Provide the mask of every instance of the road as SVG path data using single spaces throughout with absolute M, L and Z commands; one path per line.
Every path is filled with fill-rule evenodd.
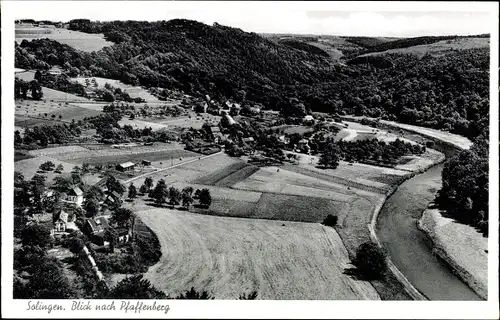
M 131 182 L 147 176 L 155 174 L 180 166 L 190 163 L 202 160 L 219 154 L 223 152 L 222 150 L 218 152 L 210 155 L 200 157 L 200 158 L 190 160 L 178 163 L 179 164 L 174 165 L 154 171 L 146 173 L 143 174 L 124 181 L 122 183 L 127 184 Z

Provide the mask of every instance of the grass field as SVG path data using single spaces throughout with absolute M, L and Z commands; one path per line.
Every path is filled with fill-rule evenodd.
M 34 27 L 28 28 L 16 28 L 16 30 L 24 30 L 25 33 L 21 34 L 16 34 L 15 38 L 16 42 L 21 43 L 23 39 L 29 41 L 33 39 L 46 38 L 68 45 L 78 50 L 88 52 L 97 51 L 107 46 L 113 45 L 114 43 L 105 40 L 103 34 L 91 34 L 59 28 L 49 30 L 53 31 L 49 34 L 36 33 L 46 29 Z
M 146 276 L 156 287 L 172 295 L 176 295 L 192 287 L 198 290 L 207 290 L 217 299 L 237 299 L 240 294 L 257 290 L 259 299 L 318 299 L 338 300 L 379 299 L 378 294 L 368 282 L 356 280 L 344 274 L 344 269 L 350 267 L 350 260 L 340 238 L 334 229 L 315 224 L 309 224 L 286 222 L 284 227 L 280 221 L 229 218 L 200 215 L 165 209 L 155 209 L 139 212 L 139 217 L 158 235 L 163 253 L 160 262 L 149 269 Z
M 47 177 L 46 182 L 52 181 L 52 179 L 56 176 L 62 175 L 52 171 L 46 172 L 39 172 L 39 166 L 43 163 L 49 161 L 53 162 L 57 168 L 58 164 L 62 164 L 64 168 L 63 173 L 70 173 L 73 167 L 77 164 L 60 161 L 56 159 L 50 157 L 44 156 L 39 156 L 14 162 L 14 170 L 23 174 L 25 179 L 25 180 L 29 180 L 36 174 L 41 174 Z
M 242 162 L 239 162 L 220 169 L 200 178 L 193 181 L 194 183 L 224 187 L 229 187 L 245 179 L 260 169 L 255 166 Z
M 431 44 L 419 45 L 406 48 L 393 49 L 380 52 L 375 52 L 366 54 L 361 56 L 375 55 L 379 55 L 391 53 L 401 53 L 412 54 L 420 56 L 424 56 L 426 54 L 430 54 L 436 56 L 442 55 L 453 50 L 463 50 L 477 48 L 488 48 L 490 44 L 490 39 L 486 38 L 457 38 L 459 39 L 448 40 L 444 40 L 436 42 Z
M 302 135 L 307 132 L 309 132 L 313 131 L 313 129 L 300 125 L 282 125 L 280 126 L 275 126 L 270 128 L 270 129 L 275 130 L 280 130 L 281 133 L 286 134 L 284 133 L 291 134 L 298 133 Z
M 55 124 L 63 122 L 71 122 L 74 118 L 75 122 L 84 118 L 99 115 L 102 109 L 100 110 L 90 110 L 86 108 L 82 108 L 75 104 L 66 104 L 47 101 L 46 102 L 40 101 L 24 100 L 26 101 L 16 101 L 15 115 L 18 123 L 24 125 L 23 121 L 27 121 L 27 125 L 35 125 L 29 123 L 51 124 Z M 53 114 L 56 118 L 51 118 Z M 58 119 L 60 115 L 62 118 Z
M 134 86 L 122 83 L 121 81 L 112 79 L 96 77 L 89 78 L 81 77 L 77 77 L 72 79 L 85 86 L 86 79 L 95 79 L 99 87 L 103 87 L 107 83 L 116 88 L 119 88 L 125 91 L 129 94 L 131 98 L 138 98 L 138 97 L 142 98 L 148 102 L 159 102 L 160 100 L 150 93 L 145 89 L 139 86 Z

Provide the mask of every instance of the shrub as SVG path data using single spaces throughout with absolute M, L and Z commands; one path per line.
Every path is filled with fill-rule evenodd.
M 385 251 L 381 249 L 378 245 L 370 242 L 367 242 L 360 245 L 357 250 L 355 259 L 354 259 L 353 263 L 357 268 L 360 273 L 368 280 L 380 279 L 384 274 L 387 268 L 386 255 Z
M 332 227 L 336 226 L 338 221 L 338 217 L 334 215 L 328 214 L 326 218 L 324 219 L 322 224 L 326 226 L 328 226 Z

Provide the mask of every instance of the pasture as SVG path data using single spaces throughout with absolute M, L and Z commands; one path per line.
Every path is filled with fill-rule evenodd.
M 46 182 L 50 182 L 54 177 L 62 175 L 52 171 L 46 172 L 39 172 L 39 166 L 43 163 L 50 161 L 54 163 L 56 167 L 60 164 L 64 166 L 63 174 L 71 172 L 75 164 L 58 160 L 51 157 L 45 156 L 37 156 L 39 157 L 30 158 L 14 162 L 14 170 L 23 174 L 25 180 L 30 180 L 35 174 L 41 174 L 47 177 Z
M 148 270 L 145 276 L 156 287 L 171 295 L 176 295 L 192 287 L 198 290 L 207 290 L 217 299 L 237 299 L 240 294 L 248 293 L 254 290 L 258 291 L 258 299 L 317 299 L 340 300 L 381 299 L 369 282 L 355 280 L 342 272 L 351 266 L 348 254 L 335 230 L 318 224 L 309 224 L 253 219 L 248 219 L 206 216 L 165 209 L 153 209 L 138 213 L 141 220 L 157 234 L 162 248 L 162 256 L 159 262 Z
M 381 52 L 368 53 L 360 56 L 381 55 L 391 53 L 396 53 L 413 54 L 421 57 L 427 54 L 435 56 L 440 56 L 452 51 L 457 50 L 463 50 L 479 48 L 489 48 L 490 44 L 490 38 L 458 38 L 456 39 L 439 41 L 431 44 L 418 45 L 405 48 L 392 49 Z
M 55 124 L 63 122 L 71 122 L 74 118 L 75 122 L 84 118 L 98 115 L 102 112 L 99 110 L 92 110 L 80 107 L 76 104 L 65 104 L 61 102 L 58 103 L 54 102 L 50 102 L 27 100 L 22 101 L 16 101 L 15 115 L 19 122 L 26 120 L 25 118 L 33 118 L 32 122 L 41 123 L 47 122 Z
M 100 50 L 105 47 L 114 45 L 114 43 L 105 40 L 103 34 L 91 34 L 59 28 L 51 29 L 33 27 L 27 28 L 18 28 L 16 30 L 15 41 L 20 43 L 24 40 L 30 41 L 33 39 L 47 38 L 72 47 L 75 49 L 86 52 L 91 52 Z M 51 33 L 41 33 L 50 29 Z
M 107 83 L 116 88 L 120 88 L 122 91 L 126 91 L 130 96 L 132 98 L 143 98 L 147 102 L 160 102 L 160 100 L 149 92 L 148 90 L 142 87 L 138 86 L 134 86 L 126 84 L 118 80 L 111 79 L 98 77 L 79 77 L 71 79 L 85 86 L 87 78 L 90 82 L 93 79 L 95 79 L 99 87 L 102 89 L 105 85 Z

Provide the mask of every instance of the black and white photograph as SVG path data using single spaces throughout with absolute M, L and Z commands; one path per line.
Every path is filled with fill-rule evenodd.
M 18 305 L 7 317 L 149 317 L 156 318 L 223 315 L 246 317 L 293 317 L 292 310 L 302 317 L 416 317 L 423 311 L 427 318 L 464 317 L 498 318 L 498 4 L 482 2 L 439 3 L 355 2 L 307 2 L 113 1 L 2 1 L 2 308 Z M 204 315 L 177 300 L 214 300 L 202 308 L 218 307 Z M 278 310 L 258 309 L 260 300 L 275 300 Z M 434 303 L 435 313 L 428 309 L 429 301 L 455 303 L 446 310 Z M 363 301 L 377 301 L 373 315 Z M 298 303 L 285 313 L 284 301 Z M 321 302 L 325 309 L 310 310 L 313 303 Z

